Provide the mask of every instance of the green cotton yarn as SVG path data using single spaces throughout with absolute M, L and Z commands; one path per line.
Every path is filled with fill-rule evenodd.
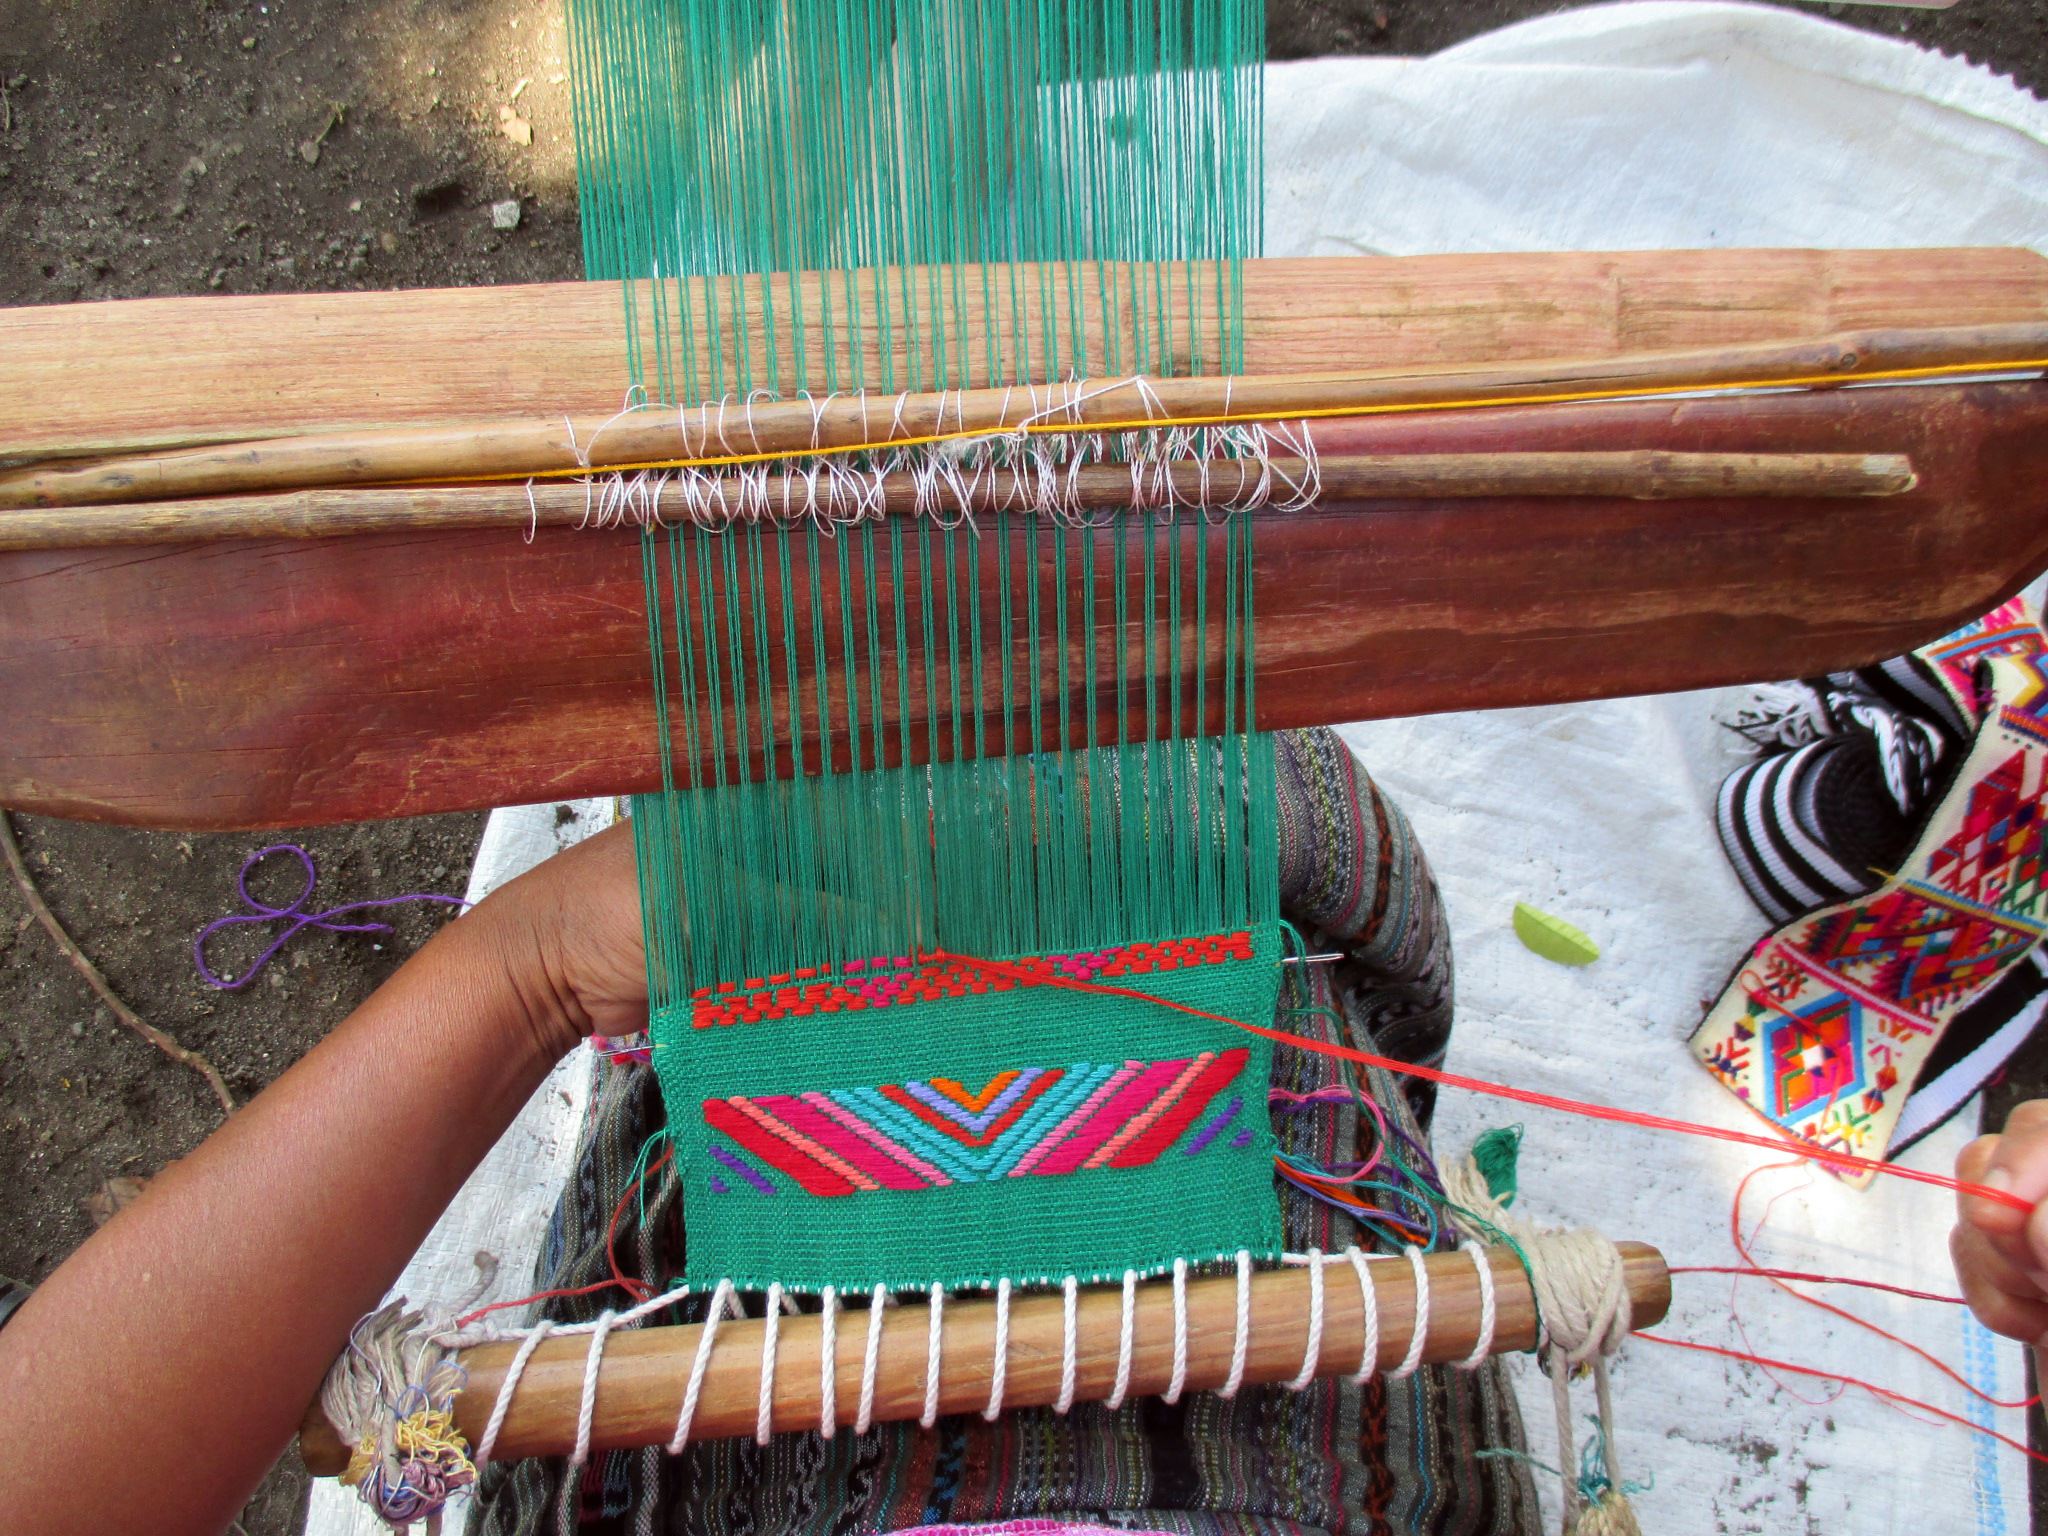
M 1253 516 L 1131 510 L 1088 526 L 1014 511 L 945 527 L 928 518 L 653 528 L 642 537 L 662 790 L 634 801 L 657 1063 L 689 1199 L 692 1276 L 840 1288 L 1107 1274 L 1278 1246 L 1263 1041 L 1144 1001 L 1061 990 L 697 1030 L 692 1002 L 704 989 L 942 950 L 993 958 L 1101 951 L 1134 941 L 1248 932 L 1256 953 L 1215 971 L 1137 978 L 1236 1018 L 1269 1017 L 1278 976 L 1277 824 L 1272 741 L 1254 729 Z M 740 433 L 751 400 L 868 391 L 882 429 L 893 393 L 1101 376 L 1242 371 L 1242 265 L 1260 238 L 1263 6 L 1258 0 L 739 0 L 568 0 L 586 273 L 624 280 L 631 398 L 714 411 Z M 961 1081 L 1246 1048 L 1241 1131 L 1222 1141 L 1197 1124 L 1146 1164 L 827 1199 L 739 1172 L 707 1128 L 707 1096 L 862 1091 L 953 1074 Z

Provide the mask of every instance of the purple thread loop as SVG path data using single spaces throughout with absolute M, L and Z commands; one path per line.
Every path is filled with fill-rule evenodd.
M 228 914 L 207 925 L 195 938 L 193 955 L 198 974 L 207 985 L 220 990 L 238 990 L 250 984 L 290 940 L 309 927 L 340 933 L 392 933 L 391 925 L 379 922 L 349 923 L 334 920 L 346 915 L 413 902 L 431 902 L 463 908 L 469 904 L 462 898 L 437 893 L 417 892 L 344 904 L 317 912 L 304 911 L 317 883 L 317 868 L 311 854 L 299 845 L 287 843 L 267 846 L 249 856 L 236 877 L 237 892 L 249 911 Z M 219 931 L 231 927 L 272 922 L 286 919 L 289 923 L 236 980 L 223 978 L 210 968 L 206 959 L 206 946 Z M 299 860 L 306 878 L 300 893 L 286 906 L 272 906 L 255 898 L 246 884 L 252 870 L 268 856 L 287 852 Z

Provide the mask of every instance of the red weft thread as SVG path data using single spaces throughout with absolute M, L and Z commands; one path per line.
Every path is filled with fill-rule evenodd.
M 2031 1212 L 2034 1207 L 2014 1194 L 1939 1174 L 1813 1146 L 1806 1143 L 1590 1103 L 1460 1075 L 1252 1023 L 1132 989 L 1045 975 L 1032 978 L 1040 984 L 1135 1000 L 1236 1027 L 1280 1043 L 1450 1087 L 1588 1118 L 1751 1146 L 1776 1153 L 1786 1152 L 1839 1169 L 1885 1174 Z M 1019 972 L 1003 963 L 942 951 L 927 951 L 934 958 L 945 958 L 1013 977 Z
M 522 1297 L 498 1301 L 478 1308 L 456 1320 L 455 1327 L 462 1328 L 495 1311 L 528 1305 L 537 1300 L 581 1296 L 612 1288 L 618 1282 L 608 1279 L 581 1287 L 549 1290 Z
M 616 1205 L 608 1223 L 606 1237 L 606 1251 L 613 1277 L 580 1287 L 547 1290 L 482 1306 L 457 1319 L 455 1326 L 461 1328 L 495 1311 L 525 1306 L 539 1300 L 584 1296 L 615 1287 L 625 1290 L 636 1304 L 650 1298 L 653 1292 L 643 1281 L 624 1275 L 619 1265 L 615 1248 L 617 1229 L 627 1206 L 639 1189 L 645 1176 L 658 1172 L 671 1157 L 671 1149 L 665 1149 L 643 1173 L 632 1182 Z
M 1898 1408 L 1922 1411 L 1975 1432 L 1986 1435 L 2036 1461 L 2048 1464 L 2048 1455 L 2037 1452 L 2026 1444 L 1997 1430 L 1950 1411 L 1862 1379 L 1720 1346 L 1669 1337 L 1640 1330 L 1633 1336 L 1654 1343 L 1732 1359 L 1763 1368 L 1826 1380 L 1862 1390 Z
M 644 1281 L 625 1275 L 619 1264 L 616 1253 L 616 1232 L 628 1205 L 640 1190 L 644 1179 L 659 1172 L 670 1160 L 672 1148 L 665 1147 L 658 1157 L 652 1162 L 630 1183 L 615 1207 L 608 1224 L 606 1234 L 606 1254 L 612 1273 L 611 1283 L 625 1290 L 636 1304 L 650 1298 L 654 1292 Z
M 2034 1396 L 2008 1401 L 1991 1396 L 1931 1352 L 1844 1308 L 1797 1289 L 1783 1279 L 1767 1276 L 1783 1293 L 1817 1309 L 1848 1322 L 1906 1350 L 1944 1374 L 1967 1393 L 1994 1407 L 2026 1409 L 2040 1400 Z M 1731 1208 L 1730 1230 L 1733 1246 L 1752 1272 L 1759 1272 L 1751 1246 L 1754 1237 L 1760 1235 L 1768 1220 L 1769 1205 L 1754 1234 L 1745 1234 L 1742 1224 L 1742 1203 L 1751 1181 L 1762 1172 L 1797 1166 L 1796 1161 L 1752 1168 L 1738 1183 Z M 1787 1189 L 1772 1197 L 1772 1203 L 1792 1191 Z
M 1930 1292 L 1870 1279 L 1745 1265 L 1668 1265 L 1668 1274 L 1717 1274 L 1782 1281 L 1850 1286 L 1889 1293 L 1912 1299 L 1959 1306 L 1967 1304 L 1962 1297 Z

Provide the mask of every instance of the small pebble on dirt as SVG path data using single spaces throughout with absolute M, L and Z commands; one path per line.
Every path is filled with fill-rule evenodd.
M 492 227 L 497 230 L 506 231 L 517 229 L 521 220 L 521 205 L 518 199 L 514 198 L 493 202 L 490 211 Z

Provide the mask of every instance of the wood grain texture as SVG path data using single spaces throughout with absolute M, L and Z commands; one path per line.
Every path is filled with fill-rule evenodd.
M 1907 454 L 1919 484 L 1883 501 L 1395 498 L 1328 506 L 1260 529 L 1260 723 L 1270 726 L 1583 698 L 1802 674 L 1893 655 L 1990 606 L 2048 562 L 2048 390 L 2011 383 L 1389 416 L 1317 433 L 1324 452 L 1658 451 Z M 315 541 L 236 541 L 130 550 L 0 553 L 0 802 L 31 811 L 168 827 L 259 827 L 374 818 L 642 788 L 657 782 L 640 555 L 631 540 L 455 530 Z M 622 379 L 617 295 L 596 284 L 545 288 L 114 304 L 0 314 L 0 458 L 64 444 L 145 445 L 169 423 L 228 436 L 488 415 L 613 409 Z M 2048 262 L 2023 251 L 1719 252 L 1366 259 L 1259 264 L 1247 280 L 1249 366 L 1262 371 L 1475 362 L 1812 337 L 1865 328 L 2031 323 L 2048 314 Z
M 730 475 L 714 478 L 694 508 L 680 481 L 656 482 L 614 508 L 573 481 L 523 485 L 332 488 L 109 505 L 38 507 L 0 512 L 0 551 L 101 548 L 225 539 L 323 538 L 455 528 L 608 530 L 629 538 L 641 528 L 756 519 L 797 527 L 817 516 L 837 525 L 875 516 L 990 517 L 1000 511 L 1032 515 L 1047 506 L 1068 517 L 1153 503 L 1135 496 L 1130 466 L 1091 463 L 1059 476 L 1056 484 L 1007 468 L 967 481 L 964 494 L 898 471 L 844 492 L 829 477 L 815 484 L 802 476 L 768 475 L 749 487 Z M 1340 503 L 1399 496 L 1451 500 L 1520 496 L 1675 500 L 1707 497 L 1835 499 L 1894 496 L 1912 488 L 1915 476 L 1905 455 L 1797 453 L 1513 452 L 1353 455 L 1308 461 L 1280 454 L 1262 462 L 1273 477 L 1262 496 L 1260 471 L 1251 460 L 1170 463 L 1146 474 L 1147 497 L 1188 507 L 1251 507 L 1261 515 L 1281 515 L 1294 487 L 1320 486 L 1322 499 Z
M 1336 504 L 1262 521 L 1257 544 L 1260 723 L 1270 727 L 1706 686 L 1862 664 L 1924 642 L 2003 597 L 2048 563 L 2048 386 L 1944 386 L 1376 418 L 1318 432 L 1328 453 L 1600 448 L 1612 450 L 1906 452 L 1919 478 L 1914 490 L 1877 500 L 1390 499 Z M 317 541 L 249 541 L 0 555 L 0 696 L 10 700 L 11 725 L 0 741 L 0 801 L 37 812 L 156 825 L 244 828 L 361 819 L 638 789 L 658 782 L 638 542 L 561 530 L 527 545 L 519 532 L 456 530 Z
M 0 464 L 50 453 L 80 454 L 301 432 L 519 416 L 604 415 L 619 409 L 627 383 L 623 301 L 614 282 L 377 293 L 164 299 L 0 310 Z M 1571 357 L 1798 339 L 1862 329 L 2035 322 L 2048 317 L 2048 260 L 2019 249 L 1987 248 L 1922 251 L 1739 250 L 1287 259 L 1248 262 L 1244 282 L 1245 372 L 1288 373 Z M 1091 328 L 1104 324 L 1094 285 L 1081 284 Z M 866 356 L 879 356 L 876 338 L 855 335 Z
M 599 1373 L 592 1423 L 593 1450 L 668 1443 L 703 1330 L 694 1324 L 616 1332 L 609 1337 Z M 523 1372 L 497 1443 L 496 1459 L 565 1454 L 573 1447 L 589 1345 L 586 1337 L 543 1341 Z M 1244 1381 L 1254 1385 L 1290 1380 L 1301 1370 L 1309 1343 L 1310 1279 L 1304 1268 L 1284 1268 L 1254 1275 Z M 694 1440 L 751 1435 L 756 1429 L 764 1324 L 757 1318 L 726 1322 L 717 1330 L 692 1431 Z M 1046 1406 L 1058 1400 L 1065 1336 L 1063 1300 L 1056 1291 L 1013 1298 L 1003 1400 L 1013 1406 Z M 943 1310 L 939 1405 L 942 1414 L 978 1412 L 990 1401 L 995 1327 L 993 1301 L 954 1301 Z M 1464 1359 L 1480 1340 L 1481 1290 L 1472 1258 L 1461 1252 L 1428 1255 L 1429 1310 L 1422 1361 L 1436 1365 Z M 876 1377 L 875 1418 L 881 1422 L 915 1419 L 923 1411 L 929 1310 L 913 1301 L 887 1310 Z M 822 1407 L 822 1328 L 815 1313 L 780 1321 L 770 1420 L 775 1431 L 817 1428 Z M 1227 1382 L 1235 1335 L 1236 1279 L 1228 1276 L 1189 1281 L 1187 1391 L 1212 1390 Z M 1083 1290 L 1075 1313 L 1076 1402 L 1105 1400 L 1116 1380 L 1122 1313 L 1121 1291 L 1110 1287 Z M 1130 1393 L 1157 1397 L 1172 1381 L 1172 1283 L 1155 1279 L 1136 1291 Z M 1325 1267 L 1324 1329 L 1317 1358 L 1320 1376 L 1357 1371 L 1365 1343 L 1363 1296 L 1348 1262 Z M 1512 1250 L 1484 1249 L 1495 1292 L 1494 1354 L 1530 1349 L 1536 1342 L 1537 1317 L 1526 1273 Z M 1402 1362 L 1415 1332 L 1417 1290 L 1406 1262 L 1378 1260 L 1368 1265 L 1378 1308 L 1380 1371 Z M 488 1420 L 515 1345 L 501 1342 L 462 1352 L 469 1384 L 455 1399 L 456 1425 L 474 1446 Z M 1620 1243 L 1636 1328 L 1655 1327 L 1668 1311 L 1671 1279 L 1663 1257 L 1647 1244 Z M 850 1425 L 858 1405 L 868 1319 L 863 1307 L 841 1312 L 834 1348 L 835 1420 Z M 314 1475 L 337 1475 L 348 1452 L 316 1403 L 301 1428 L 300 1453 Z

